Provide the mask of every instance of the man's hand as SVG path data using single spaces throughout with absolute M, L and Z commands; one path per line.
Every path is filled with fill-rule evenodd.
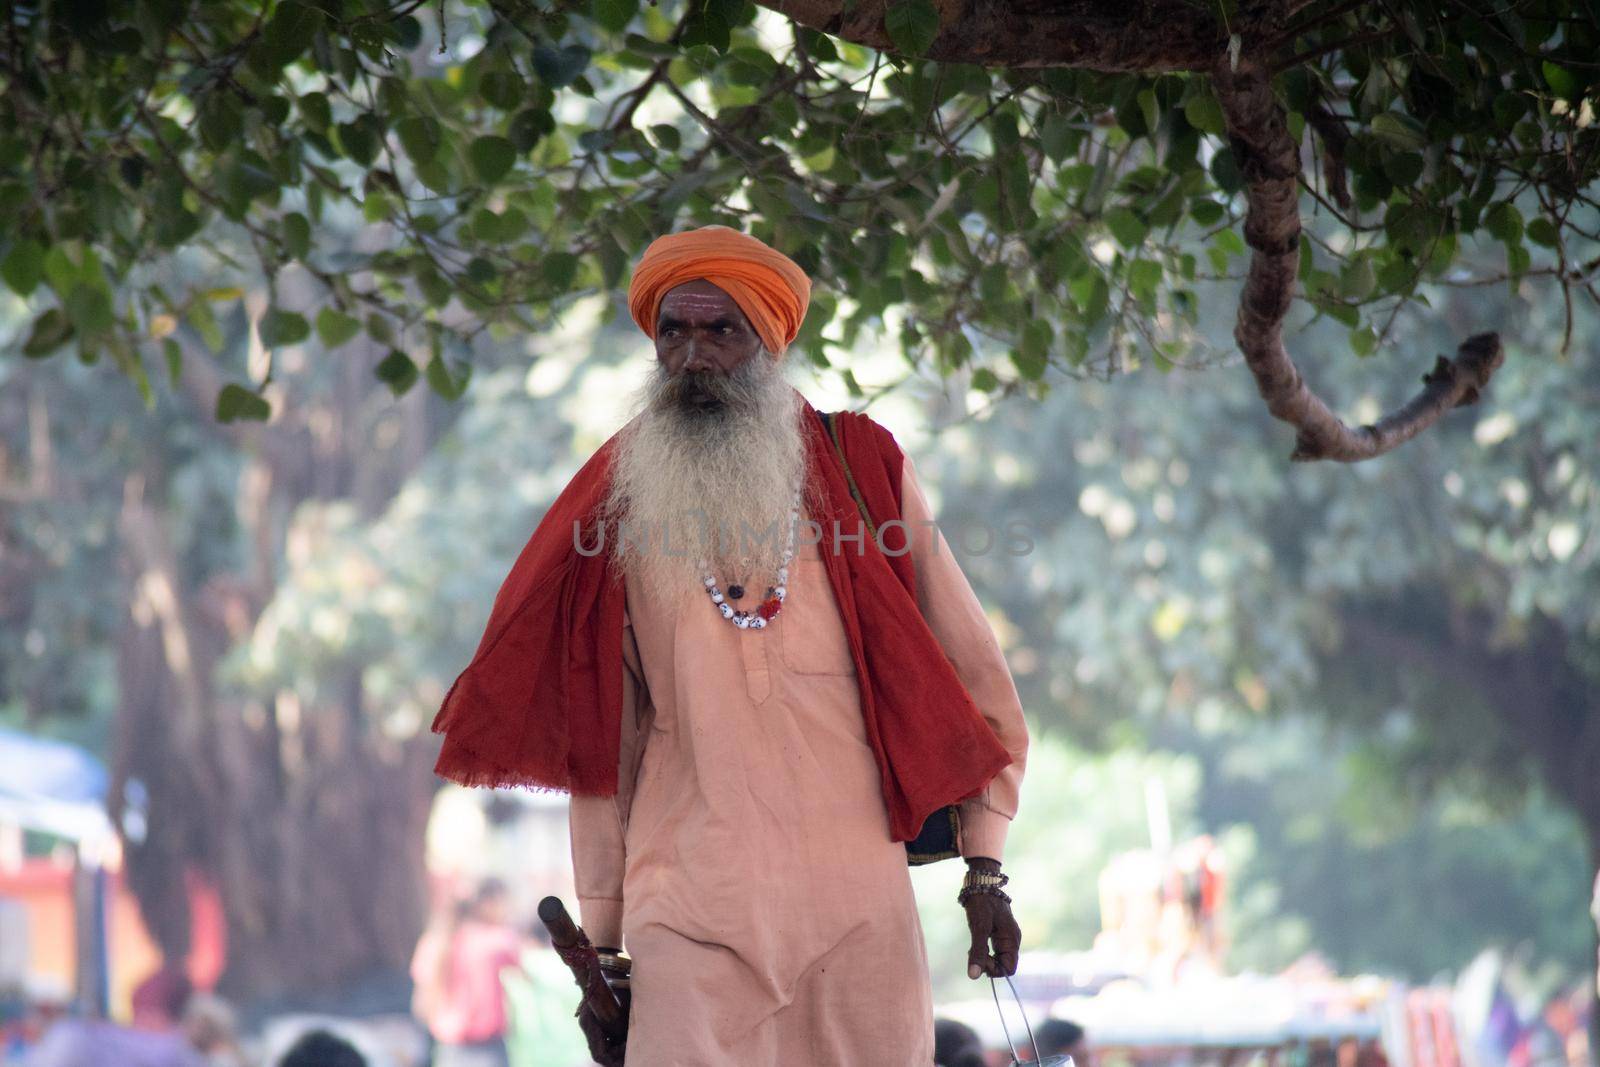
M 578 1023 L 585 1036 L 590 1057 L 602 1067 L 623 1067 L 626 1042 L 625 1036 L 620 1040 L 610 1040 L 587 1004 L 581 1004 L 577 1014 Z M 617 993 L 625 1012 L 629 1009 L 629 994 L 625 989 Z
M 969 978 L 976 979 L 983 975 L 994 977 L 1014 975 L 1017 969 L 1020 944 L 1020 929 L 1012 913 L 1009 902 L 1000 896 L 986 892 L 968 893 L 964 903 L 971 940 L 968 961 Z M 967 861 L 971 870 L 994 874 L 1000 873 L 1000 863 L 994 859 L 972 858 Z
M 609 987 L 616 996 L 622 1010 L 624 1023 L 622 1035 L 609 1035 L 586 1003 L 580 1003 L 577 1015 L 579 1026 L 585 1036 L 591 1058 L 602 1067 L 624 1067 L 627 1025 L 631 1003 L 631 991 L 628 977 L 602 967 L 601 972 Z

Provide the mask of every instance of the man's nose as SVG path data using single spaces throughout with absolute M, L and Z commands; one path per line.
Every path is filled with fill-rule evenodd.
M 687 354 L 683 366 L 685 372 L 695 372 L 714 369 L 714 365 L 703 347 L 691 336 L 688 342 Z

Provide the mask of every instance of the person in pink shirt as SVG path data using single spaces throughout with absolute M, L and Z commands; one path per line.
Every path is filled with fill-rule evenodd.
M 507 892 L 504 883 L 490 877 L 481 882 L 475 892 L 447 913 L 444 921 L 430 926 L 418 941 L 410 969 L 415 988 L 413 1010 L 427 1027 L 435 1043 L 433 1067 L 509 1067 L 505 1038 L 508 1022 L 501 971 L 519 964 L 523 938 L 507 922 Z

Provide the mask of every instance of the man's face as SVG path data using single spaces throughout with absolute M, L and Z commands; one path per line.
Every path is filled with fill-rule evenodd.
M 728 375 L 757 354 L 761 348 L 760 338 L 743 312 L 729 294 L 710 282 L 696 279 L 674 287 L 665 294 L 659 310 L 655 343 L 657 356 L 670 375 L 690 374 Z

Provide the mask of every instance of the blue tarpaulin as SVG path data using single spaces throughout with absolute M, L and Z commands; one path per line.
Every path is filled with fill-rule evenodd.
M 103 808 L 108 786 L 108 772 L 94 756 L 79 747 L 63 742 L 39 738 L 0 728 L 0 821 L 11 821 L 30 829 L 78 840 L 110 832 Z

